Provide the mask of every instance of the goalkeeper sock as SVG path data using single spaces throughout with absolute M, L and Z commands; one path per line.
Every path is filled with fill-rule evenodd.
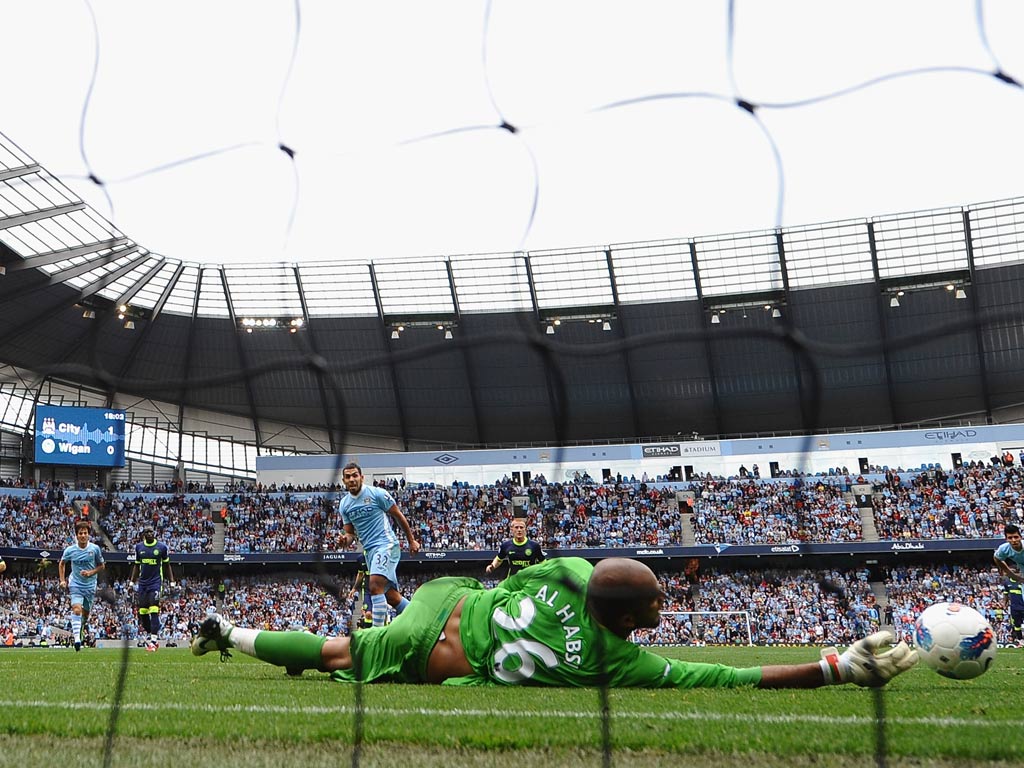
M 400 615 L 409 604 L 409 600 L 403 597 L 401 600 L 394 608 L 396 615 Z
M 321 665 L 321 649 L 326 641 L 325 637 L 299 631 L 273 631 L 247 630 L 235 627 L 230 638 L 238 650 L 266 662 L 291 669 L 319 669 Z M 251 643 L 248 637 L 238 637 L 240 633 L 253 633 Z
M 372 621 L 374 627 L 384 626 L 387 614 L 388 606 L 384 594 L 375 595 L 371 595 Z

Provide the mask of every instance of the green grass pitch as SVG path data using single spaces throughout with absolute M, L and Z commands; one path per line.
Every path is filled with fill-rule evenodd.
M 947 681 L 921 665 L 892 682 L 882 694 L 850 686 L 804 691 L 712 690 L 611 690 L 608 697 L 610 716 L 604 721 L 597 690 L 376 685 L 357 688 L 332 682 L 314 671 L 294 680 L 281 670 L 238 654 L 223 664 L 213 654 L 195 659 L 184 649 L 162 649 L 153 655 L 131 648 L 120 711 L 112 714 L 123 652 L 118 650 L 0 650 L 0 750 L 6 765 L 102 765 L 167 768 L 349 765 L 456 766 L 521 765 L 602 765 L 604 726 L 611 745 L 610 764 L 745 766 L 992 766 L 1024 764 L 1020 692 L 1024 671 L 1024 651 L 1000 649 L 994 668 L 974 681 Z M 814 648 L 669 648 L 662 654 L 746 666 L 807 661 L 819 656 Z M 354 717 L 359 694 L 366 716 Z M 106 739 L 113 719 L 117 723 L 112 740 Z

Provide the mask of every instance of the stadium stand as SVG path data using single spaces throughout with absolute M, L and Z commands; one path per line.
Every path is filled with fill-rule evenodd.
M 529 528 L 542 536 L 544 545 L 556 549 L 681 545 L 688 533 L 696 544 L 760 544 L 858 541 L 866 539 L 861 515 L 848 488 L 865 477 L 838 476 L 833 480 L 802 480 L 798 486 L 788 480 L 703 478 L 684 485 L 694 494 L 692 515 L 681 514 L 673 496 L 678 485 L 656 488 L 643 483 L 589 484 L 535 483 L 525 488 L 504 484 L 443 486 L 407 484 L 393 490 L 426 548 L 434 550 L 494 550 L 506 535 L 512 495 L 529 496 Z M 154 526 L 175 553 L 296 553 L 329 550 L 340 532 L 336 518 L 323 514 L 325 495 L 246 488 L 233 492 L 189 495 L 122 492 L 110 496 L 88 495 L 98 513 L 98 522 L 116 551 L 129 551 L 142 527 Z M 915 475 L 892 470 L 872 480 L 872 520 L 879 540 L 998 538 L 1004 522 L 1024 522 L 1024 472 L 1017 467 L 964 466 L 946 473 L 937 467 Z M 0 495 L 0 547 L 53 547 L 66 541 L 74 513 L 64 488 L 49 487 Z M 227 501 L 223 549 L 214 549 L 217 528 L 210 507 L 217 498 Z

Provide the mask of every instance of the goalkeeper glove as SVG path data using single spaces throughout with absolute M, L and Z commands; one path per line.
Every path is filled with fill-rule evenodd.
M 895 639 L 891 632 L 879 631 L 857 641 L 841 654 L 833 647 L 822 649 L 821 667 L 827 684 L 853 683 L 863 687 L 880 687 L 897 675 L 913 667 L 918 662 L 918 653 L 902 641 L 892 646 Z M 881 650 L 885 646 L 891 646 L 887 649 Z

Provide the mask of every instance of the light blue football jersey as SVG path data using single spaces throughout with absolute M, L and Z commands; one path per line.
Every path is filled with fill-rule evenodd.
M 62 554 L 61 559 L 71 563 L 71 574 L 69 580 L 69 586 L 79 587 L 87 589 L 95 589 L 97 581 L 97 575 L 83 576 L 82 571 L 95 568 L 104 563 L 102 552 L 97 544 L 90 541 L 85 548 L 80 548 L 77 542 L 66 547 Z
M 1024 548 L 1019 551 L 1014 550 L 1008 542 L 1003 542 L 995 551 L 994 555 L 996 559 L 1005 562 L 1013 563 L 1020 572 L 1024 573 Z
M 391 525 L 390 518 L 386 511 L 396 504 L 393 497 L 384 489 L 364 484 L 358 494 L 354 496 L 350 493 L 346 493 L 339 502 L 339 510 L 343 523 L 352 524 L 360 541 L 365 549 L 390 547 L 398 543 L 398 539 Z

